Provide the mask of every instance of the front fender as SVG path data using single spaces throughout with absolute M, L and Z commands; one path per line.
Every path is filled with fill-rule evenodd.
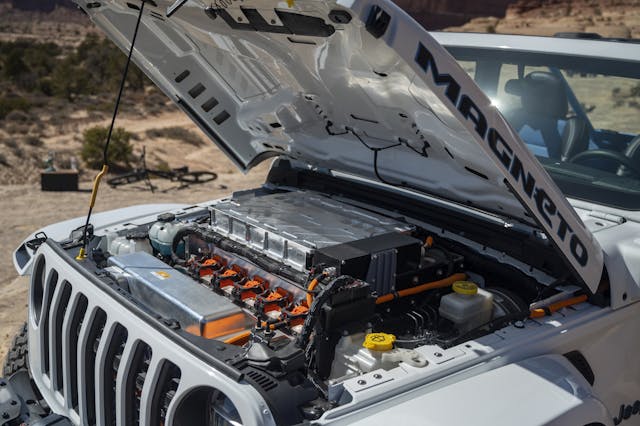
M 391 422 L 404 425 L 449 426 L 487 425 L 498 426 L 538 426 L 543 425 L 566 426 L 584 426 L 589 425 L 614 426 L 613 418 L 604 405 L 593 393 L 592 388 L 586 380 L 565 357 L 558 355 L 546 355 L 511 364 L 470 377 L 447 386 L 438 387 L 438 382 L 387 400 L 379 404 L 324 423 L 334 425 L 387 425 Z
M 181 204 L 148 204 L 128 207 L 95 214 L 92 217 L 91 222 L 94 227 L 94 232 L 98 233 L 102 229 L 108 229 L 108 227 L 127 222 L 136 224 L 138 222 L 141 224 L 152 221 L 157 214 L 187 207 L 187 205 Z M 19 275 L 27 275 L 31 273 L 32 263 L 33 256 L 35 252 L 26 246 L 26 242 L 35 238 L 36 234 L 43 233 L 49 238 L 58 241 L 68 238 L 72 230 L 76 229 L 84 225 L 87 217 L 83 216 L 47 226 L 33 233 L 27 237 L 13 253 L 13 260 L 14 266 Z

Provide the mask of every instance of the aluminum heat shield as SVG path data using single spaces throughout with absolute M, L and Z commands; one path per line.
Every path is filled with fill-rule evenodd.
M 151 255 L 143 252 L 114 256 L 109 258 L 108 263 L 111 268 L 110 272 L 120 275 L 127 279 L 131 295 L 162 317 L 177 320 L 183 329 L 193 334 L 213 338 L 222 338 L 252 327 L 255 321 L 240 308 L 224 297 L 215 293 Z M 214 328 L 217 335 L 210 333 Z
M 211 224 L 217 232 L 229 238 L 252 247 L 270 257 L 301 271 L 307 270 L 312 264 L 315 251 L 319 249 L 334 246 L 392 233 L 408 233 L 414 229 L 412 225 L 334 200 L 319 194 L 308 192 L 289 192 L 262 196 L 246 195 L 211 206 Z

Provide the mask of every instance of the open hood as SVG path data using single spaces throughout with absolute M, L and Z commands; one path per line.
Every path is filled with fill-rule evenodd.
M 246 170 L 270 156 L 286 156 L 320 168 L 348 173 L 427 193 L 540 226 L 586 285 L 595 292 L 603 272 L 603 251 L 546 172 L 486 96 L 447 52 L 418 24 L 389 0 L 276 0 L 146 0 L 133 59 L 166 94 L 171 97 L 240 168 Z M 140 0 L 75 0 L 120 48 L 128 52 L 141 4 Z

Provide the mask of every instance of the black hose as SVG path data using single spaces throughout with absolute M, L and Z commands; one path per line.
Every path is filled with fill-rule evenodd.
M 174 237 L 172 241 L 171 248 L 171 258 L 174 263 L 179 265 L 183 265 L 186 259 L 181 259 L 177 254 L 177 249 L 179 245 L 183 238 L 189 235 L 193 235 L 193 234 L 197 235 L 196 228 L 186 227 L 179 230 Z
M 296 344 L 298 347 L 303 349 L 307 347 L 311 334 L 314 329 L 320 314 L 320 310 L 334 293 L 344 285 L 353 282 L 355 278 L 344 275 L 334 279 L 327 284 L 314 299 L 312 306 L 309 307 L 309 311 L 304 323 L 302 330 L 297 339 Z

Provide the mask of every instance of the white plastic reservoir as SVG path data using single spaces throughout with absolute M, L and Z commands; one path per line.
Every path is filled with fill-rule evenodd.
M 154 252 L 148 239 L 136 238 L 131 238 L 123 236 L 113 239 L 109 245 L 109 253 L 112 255 L 121 255 L 139 252 L 145 252 L 151 254 Z
M 468 281 L 459 281 L 454 283 L 452 287 L 453 292 L 442 297 L 439 310 L 441 316 L 451 321 L 455 324 L 458 331 L 463 334 L 486 323 L 491 320 L 493 308 L 493 296 L 491 293 L 479 288 L 476 284 Z

